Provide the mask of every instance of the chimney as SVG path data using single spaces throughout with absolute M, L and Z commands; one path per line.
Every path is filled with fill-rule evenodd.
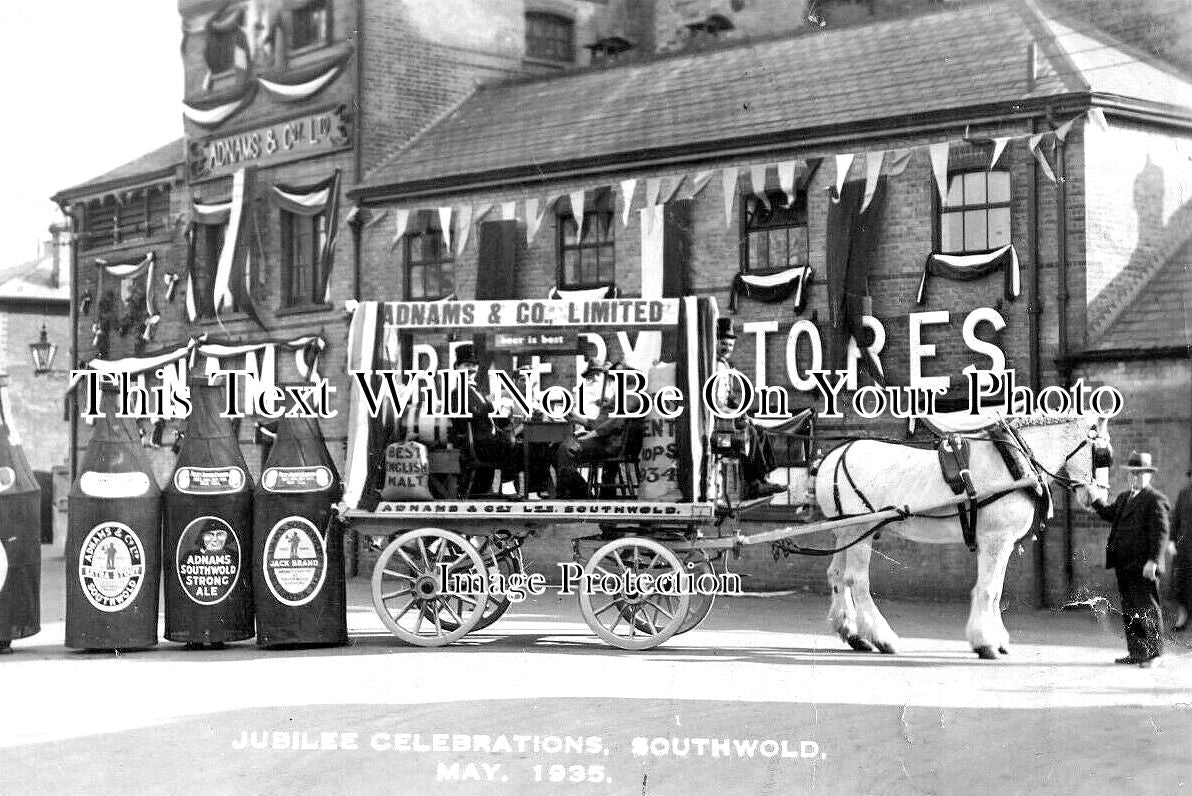
M 55 223 L 50 226 L 51 240 L 47 245 L 52 252 L 53 261 L 48 285 L 53 289 L 59 288 L 61 283 L 62 261 L 64 255 L 69 259 L 71 240 L 69 224 L 61 224 Z

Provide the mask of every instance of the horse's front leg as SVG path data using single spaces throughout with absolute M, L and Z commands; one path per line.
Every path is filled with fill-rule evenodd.
M 875 648 L 859 636 L 856 611 L 850 588 L 846 581 L 846 552 L 840 552 L 833 555 L 827 574 L 831 592 L 831 602 L 828 619 L 835 633 L 855 650 L 872 652 Z M 847 543 L 851 534 L 837 533 L 835 546 L 840 547 Z
M 970 615 L 966 628 L 966 637 L 974 650 L 981 659 L 996 659 L 998 650 L 1008 653 L 1008 635 L 1000 614 L 1000 597 L 1008 561 L 1016 538 L 1003 533 L 979 537 L 978 576 L 971 593 Z
M 861 639 L 883 653 L 891 654 L 896 652 L 900 640 L 887 622 L 874 602 L 870 592 L 869 572 L 872 546 L 868 539 L 846 550 L 846 561 L 845 578 L 855 605 L 858 633 Z

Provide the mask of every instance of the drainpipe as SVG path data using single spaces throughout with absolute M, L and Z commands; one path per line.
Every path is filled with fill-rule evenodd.
M 1058 282 L 1057 300 L 1058 330 L 1058 364 L 1062 387 L 1066 389 L 1071 385 L 1072 367 L 1069 358 L 1068 307 L 1069 295 L 1068 280 L 1067 216 L 1066 165 L 1066 142 L 1056 139 L 1057 254 Z M 1064 530 L 1063 543 L 1065 600 L 1074 585 L 1072 504 L 1070 492 L 1064 491 Z
M 70 342 L 68 371 L 76 368 L 79 359 L 78 332 L 78 308 L 79 304 L 78 283 L 78 272 L 79 224 L 71 208 L 60 204 L 60 208 L 65 220 L 62 238 L 70 246 L 69 257 L 70 302 L 69 308 Z M 75 391 L 69 391 L 63 400 L 69 417 L 69 480 L 72 485 L 77 477 L 78 455 L 78 416 Z
M 1039 226 L 1038 190 L 1039 168 L 1036 158 L 1030 157 L 1030 178 L 1028 183 L 1027 224 L 1031 265 L 1028 304 L 1028 365 L 1031 389 L 1036 396 L 1041 389 L 1040 346 L 1040 329 L 1043 306 L 1040 275 L 1041 265 Z M 1036 552 L 1035 564 L 1037 591 L 1037 606 L 1042 607 L 1047 606 L 1047 548 L 1045 537 L 1043 533 L 1035 546 Z M 1037 132 L 1038 122 L 1034 118 L 1030 122 L 1031 135 Z

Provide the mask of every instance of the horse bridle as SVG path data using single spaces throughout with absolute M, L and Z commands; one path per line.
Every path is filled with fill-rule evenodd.
M 1087 446 L 1092 447 L 1092 471 L 1111 466 L 1113 459 L 1112 445 L 1107 441 L 1102 441 L 1100 432 L 1094 427 L 1088 431 L 1085 438 L 1066 455 L 1058 470 L 1063 470 L 1069 461 Z M 1033 451 L 1022 437 L 1014 432 L 1015 446 L 1027 457 L 1032 466 L 1049 477 L 1067 491 L 1074 493 L 1079 489 L 1096 484 L 1093 480 L 1083 482 L 1051 472 L 1039 462 Z M 998 444 L 1013 444 L 1006 440 L 991 440 Z M 1009 425 L 1003 421 L 1004 426 L 1009 429 Z

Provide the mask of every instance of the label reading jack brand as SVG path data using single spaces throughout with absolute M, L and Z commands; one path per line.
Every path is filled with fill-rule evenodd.
M 180 535 L 176 555 L 176 569 L 179 582 L 188 598 L 200 605 L 215 605 L 226 599 L 236 585 L 241 569 L 241 545 L 235 531 L 225 520 L 205 515 L 190 522 Z
M 302 467 L 271 467 L 266 469 L 262 476 L 262 484 L 268 491 L 277 493 L 298 492 L 312 492 L 325 490 L 331 485 L 332 477 L 330 469 L 325 466 L 306 466 Z
M 84 594 L 94 607 L 105 612 L 118 612 L 127 607 L 137 596 L 145 577 L 145 549 L 140 539 L 127 525 L 117 522 L 104 522 L 94 527 L 84 539 L 80 550 L 79 577 Z
M 301 606 L 311 601 L 320 591 L 326 576 L 327 562 L 325 543 L 320 533 L 313 523 L 303 517 L 291 516 L 279 521 L 269 533 L 264 546 L 263 574 L 268 587 L 275 598 L 286 605 Z
M 233 466 L 212 468 L 194 467 L 179 467 L 176 471 L 173 479 L 175 487 L 181 492 L 188 494 L 225 494 L 240 491 L 245 483 L 245 474 L 241 468 Z

